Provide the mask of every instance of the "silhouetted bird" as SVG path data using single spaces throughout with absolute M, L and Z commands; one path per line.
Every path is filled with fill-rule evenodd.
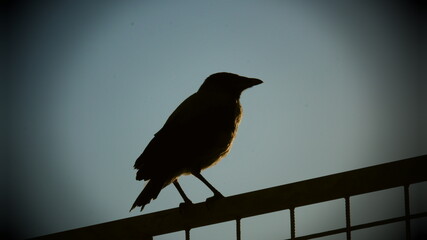
M 157 197 L 162 188 L 173 183 L 186 203 L 191 203 L 190 199 L 184 193 L 177 180 L 180 175 L 193 174 L 209 187 L 213 192 L 215 197 L 223 197 L 221 193 L 212 186 L 199 172 L 215 164 L 229 152 L 241 118 L 242 110 L 239 99 L 243 90 L 262 83 L 259 79 L 243 77 L 232 73 L 217 73 L 208 77 L 201 86 L 198 91 L 181 103 L 168 119 L 165 124 L 155 135 L 143 152 L 136 161 L 134 167 L 137 171 L 136 179 L 149 181 L 132 206 L 131 210 L 137 206 L 143 209 L 146 204 Z

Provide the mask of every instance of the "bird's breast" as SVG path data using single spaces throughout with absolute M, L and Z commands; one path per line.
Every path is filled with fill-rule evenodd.
M 232 146 L 233 141 L 237 133 L 238 128 L 241 118 L 242 114 L 242 110 L 240 104 L 238 103 L 224 107 L 216 109 L 212 109 L 211 114 L 212 114 L 209 120 L 209 125 L 208 129 L 205 133 L 205 135 L 200 138 L 205 140 L 205 147 L 208 149 L 203 156 L 199 160 L 201 165 L 200 168 L 203 169 L 207 168 L 215 164 L 225 157 L 230 150 Z

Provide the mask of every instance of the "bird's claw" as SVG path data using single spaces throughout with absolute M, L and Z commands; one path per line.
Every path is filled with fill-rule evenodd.
M 182 214 L 190 208 L 193 204 L 190 200 L 189 202 L 185 201 L 187 202 L 183 202 L 179 204 L 179 210 L 181 214 Z
M 220 199 L 222 199 L 225 197 L 221 194 L 217 194 L 211 197 L 206 199 L 206 202 L 211 202 L 216 201 Z
M 208 209 L 217 201 L 224 198 L 224 196 L 220 193 L 218 193 L 213 196 L 206 199 L 206 204 Z

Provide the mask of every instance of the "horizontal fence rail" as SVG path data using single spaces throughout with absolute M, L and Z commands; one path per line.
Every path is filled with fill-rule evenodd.
M 347 239 L 351 239 L 351 231 L 406 220 L 407 240 L 410 235 L 410 219 L 422 217 L 426 217 L 427 213 L 422 213 L 411 215 L 409 209 L 409 196 L 408 189 L 410 184 L 427 181 L 427 155 L 411 158 L 340 173 L 312 179 L 246 193 L 232 196 L 210 202 L 202 202 L 182 209 L 176 208 L 81 228 L 48 235 L 37 238 L 43 240 L 58 239 L 152 239 L 153 236 L 180 231 L 186 231 L 186 239 L 190 239 L 190 229 L 223 222 L 236 220 L 236 235 L 238 240 L 240 239 L 240 220 L 244 218 L 289 209 L 291 214 L 291 239 L 307 239 L 341 233 L 347 233 Z M 353 226 L 350 223 L 350 196 L 358 195 L 391 188 L 405 186 L 405 216 L 401 217 Z M 346 227 L 321 233 L 297 237 L 295 233 L 295 208 L 307 205 L 336 199 L 345 199 L 346 219 Z

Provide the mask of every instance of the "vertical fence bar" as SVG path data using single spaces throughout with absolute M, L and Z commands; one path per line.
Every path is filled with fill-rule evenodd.
M 241 219 L 239 218 L 237 219 L 236 220 L 236 236 L 237 240 L 241 240 Z
M 190 240 L 190 230 L 192 229 L 186 229 L 185 232 L 185 238 L 186 240 Z
M 409 240 L 411 239 L 411 231 L 410 226 L 411 228 L 410 209 L 409 192 L 409 186 L 407 183 L 405 186 L 404 184 L 404 189 L 405 207 L 405 222 L 406 228 L 405 226 L 406 234 L 406 239 Z
M 345 206 L 346 224 L 346 238 L 347 240 L 351 240 L 351 223 L 350 206 L 350 197 L 348 196 L 346 197 L 345 198 Z
M 291 240 L 294 240 L 296 236 L 295 235 L 296 230 L 295 229 L 295 208 L 293 207 L 291 208 L 290 209 L 290 216 L 291 232 Z

